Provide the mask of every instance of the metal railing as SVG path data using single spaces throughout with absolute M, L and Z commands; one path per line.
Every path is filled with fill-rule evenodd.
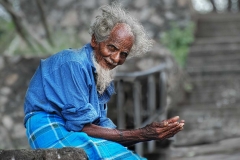
M 131 86 L 132 94 L 131 100 L 132 100 L 134 108 L 133 118 L 134 124 L 134 128 L 138 128 L 143 127 L 157 119 L 166 119 L 166 72 L 165 74 L 166 64 L 162 64 L 145 71 L 134 72 L 130 73 L 117 73 L 115 76 L 115 81 L 117 84 L 117 114 L 118 112 L 117 123 L 118 127 L 122 129 L 126 129 L 126 111 L 124 110 L 125 104 L 124 105 L 125 98 L 124 87 L 128 87 Z M 146 143 L 140 143 L 136 144 L 135 150 L 139 155 L 143 155 L 143 150 L 145 146 L 143 145 L 147 145 L 147 152 L 150 153 L 154 151 L 156 146 L 155 141 L 150 141 Z M 145 108 L 143 105 L 145 102 Z M 125 84 L 130 84 L 128 86 Z M 146 92 L 142 91 L 145 90 Z

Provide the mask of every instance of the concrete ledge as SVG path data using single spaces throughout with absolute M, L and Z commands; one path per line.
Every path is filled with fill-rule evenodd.
M 67 147 L 66 148 L 56 149 L 40 149 L 34 150 L 28 149 L 10 150 L 0 150 L 0 160 L 86 160 L 88 159 L 86 154 L 83 149 Z

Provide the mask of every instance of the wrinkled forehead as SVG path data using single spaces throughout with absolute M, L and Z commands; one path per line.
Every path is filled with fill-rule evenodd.
M 112 30 L 110 34 L 110 37 L 123 38 L 123 39 L 126 38 L 132 38 L 130 39 L 134 40 L 134 36 L 131 30 L 131 28 L 128 24 L 124 23 L 117 23 Z

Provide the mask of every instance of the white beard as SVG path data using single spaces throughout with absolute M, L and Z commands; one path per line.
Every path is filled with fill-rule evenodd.
M 93 57 L 93 62 L 97 72 L 96 83 L 97 89 L 100 94 L 102 94 L 105 90 L 110 84 L 113 80 L 114 74 L 114 69 L 111 70 L 103 68 L 102 66 L 98 64 L 94 56 Z

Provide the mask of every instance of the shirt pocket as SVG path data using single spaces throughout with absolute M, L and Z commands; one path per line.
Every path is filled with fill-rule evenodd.
M 107 117 L 107 104 L 100 104 L 101 113 L 100 117 Z

